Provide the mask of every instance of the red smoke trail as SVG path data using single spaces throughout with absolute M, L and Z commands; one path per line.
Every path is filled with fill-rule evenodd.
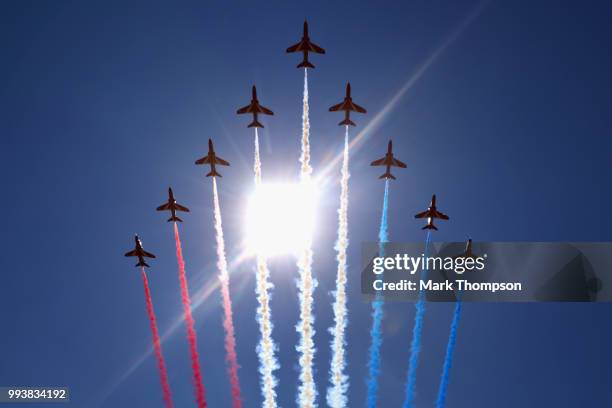
M 157 360 L 164 401 L 167 408 L 173 408 L 173 404 L 171 394 L 165 361 L 162 354 L 161 346 L 161 342 L 159 334 L 152 302 L 148 281 L 144 267 L 142 267 L 141 271 L 144 287 L 147 306 L 147 310 L 153 337 L 154 352 Z
M 205 390 L 203 385 L 198 353 L 197 348 L 197 340 L 194 326 L 194 322 L 191 311 L 191 302 L 189 294 L 185 272 L 185 267 L 182 252 L 178 228 L 175 221 L 174 228 L 176 247 L 176 251 L 179 269 L 179 278 L 181 289 L 181 296 L 183 304 L 184 316 L 187 327 L 187 335 L 189 343 L 192 363 L 193 378 L 195 389 L 197 404 L 199 408 L 206 408 Z

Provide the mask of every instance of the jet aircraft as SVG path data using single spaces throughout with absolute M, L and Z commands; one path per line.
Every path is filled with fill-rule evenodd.
M 344 111 L 345 115 L 345 119 L 339 123 L 340 126 L 344 125 L 349 126 L 347 125 L 355 126 L 354 122 L 350 120 L 350 115 L 349 117 L 351 111 L 365 114 L 367 111 L 362 107 L 354 103 L 351 97 L 351 87 L 350 83 L 347 83 L 346 88 L 346 96 L 342 102 L 329 108 L 329 112 L 340 111 Z
M 436 203 L 436 197 L 435 193 L 432 197 L 431 203 L 427 210 L 422 212 L 415 215 L 415 218 L 427 218 L 427 224 L 421 229 L 435 230 L 439 230 L 434 224 L 434 219 L 449 220 L 448 216 L 437 210 Z
M 286 49 L 287 53 L 299 52 L 303 52 L 303 61 L 297 65 L 297 68 L 316 68 L 308 59 L 308 53 L 311 52 L 321 54 L 325 54 L 325 50 L 319 46 L 311 42 L 309 37 L 308 28 L 308 24 L 306 20 L 304 23 L 303 34 L 302 39 L 296 44 Z
M 188 208 L 181 205 L 177 203 L 176 199 L 174 198 L 172 189 L 170 187 L 168 190 L 168 195 L 169 195 L 167 203 L 162 205 L 157 208 L 157 211 L 171 211 L 171 217 L 167 220 L 168 222 L 173 221 L 182 222 L 182 219 L 175 215 L 177 211 L 190 212 Z
M 135 249 L 124 254 L 127 257 L 138 257 L 138 263 L 134 266 L 149 267 L 149 265 L 145 262 L 144 257 L 152 258 L 156 258 L 154 254 L 148 252 L 143 249 L 141 241 L 137 234 L 135 237 Z
M 265 128 L 258 120 L 258 114 L 273 115 L 275 114 L 269 109 L 260 105 L 260 104 L 257 98 L 257 93 L 256 88 L 254 85 L 252 88 L 252 98 L 250 104 L 244 107 L 237 110 L 237 114 L 253 113 L 253 120 L 248 126 L 249 128 L 254 127 Z
M 216 165 L 230 166 L 230 163 L 221 158 L 217 156 L 214 150 L 213 143 L 210 138 L 208 142 L 209 149 L 208 154 L 200 159 L 196 160 L 195 164 L 198 165 L 210 164 L 211 168 L 210 172 L 206 174 L 206 177 L 216 177 L 214 176 L 223 177 L 216 170 Z
M 406 164 L 397 159 L 395 159 L 392 150 L 392 141 L 390 140 L 388 144 L 388 150 L 384 157 L 380 159 L 376 160 L 371 163 L 371 166 L 386 166 L 386 172 L 380 176 L 379 179 L 396 179 L 396 177 L 390 173 L 390 168 L 392 167 L 407 168 Z

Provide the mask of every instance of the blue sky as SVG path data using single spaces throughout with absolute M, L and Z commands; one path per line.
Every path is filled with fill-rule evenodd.
M 153 209 L 164 201 L 169 184 L 180 201 L 192 209 L 181 229 L 191 293 L 202 293 L 216 278 L 210 179 L 192 163 L 206 151 L 206 139 L 213 137 L 218 154 L 233 163 L 219 182 L 229 258 L 240 251 L 245 199 L 251 188 L 252 132 L 234 111 L 248 102 L 251 84 L 257 84 L 261 103 L 275 111 L 261 137 L 265 180 L 297 180 L 303 71 L 294 69 L 300 58 L 283 51 L 299 39 L 304 18 L 309 18 L 312 39 L 328 51 L 311 59 L 317 68 L 309 74 L 314 174 L 341 150 L 343 131 L 327 108 L 340 100 L 347 80 L 352 82 L 354 99 L 370 111 L 356 120 L 361 130 L 433 55 L 437 56 L 377 126 L 371 127 L 361 148 L 351 153 L 350 208 L 349 363 L 351 407 L 363 405 L 370 315 L 359 294 L 359 243 L 376 239 L 383 186 L 369 162 L 383 154 L 390 137 L 397 157 L 409 164 L 390 188 L 390 239 L 397 241 L 419 241 L 425 237 L 412 215 L 425 207 L 432 193 L 438 194 L 439 208 L 452 217 L 434 236 L 438 241 L 461 241 L 468 233 L 476 240 L 519 241 L 609 241 L 612 216 L 608 213 L 610 200 L 612 100 L 612 54 L 610 48 L 612 8 L 607 1 L 489 1 L 468 25 L 463 24 L 480 5 L 477 1 L 301 3 L 203 2 L 4 2 L 0 16 L 1 71 L 0 156 L 3 219 L 0 298 L 0 385 L 68 385 L 74 407 L 154 407 L 162 404 L 154 358 L 140 359 L 151 344 L 139 271 L 121 255 L 132 246 L 132 233 L 139 232 L 147 249 L 158 255 L 149 274 L 161 332 L 167 332 L 181 312 L 171 225 Z M 449 390 L 448 407 L 610 406 L 610 304 L 468 304 L 464 308 Z M 336 166 L 323 193 L 315 242 L 317 379 L 319 395 L 325 394 L 330 353 L 331 297 L 335 279 L 334 244 L 338 191 Z M 274 336 L 279 345 L 281 406 L 294 406 L 297 378 L 296 332 L 297 308 L 295 260 L 287 257 L 272 261 Z M 241 379 L 246 407 L 259 405 L 253 263 L 247 261 L 231 271 Z M 229 385 L 226 379 L 219 293 L 214 291 L 194 310 L 205 384 L 211 407 L 229 406 Z M 402 404 L 414 305 L 396 302 L 386 308 L 380 400 L 383 407 Z M 450 303 L 428 306 L 418 382 L 417 406 L 433 406 L 452 312 Z M 193 400 L 185 330 L 181 325 L 163 343 L 177 407 L 190 406 Z

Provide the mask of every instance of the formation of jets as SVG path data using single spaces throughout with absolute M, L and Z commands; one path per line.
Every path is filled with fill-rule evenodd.
M 436 203 L 436 197 L 435 193 L 432 197 L 430 205 L 427 210 L 424 211 L 415 215 L 415 218 L 427 218 L 427 224 L 421 229 L 425 230 L 427 229 L 430 230 L 439 230 L 434 224 L 434 219 L 449 220 L 448 216 L 437 210 Z
M 286 53 L 302 52 L 303 59 L 296 68 L 316 68 L 308 59 L 309 53 L 325 54 L 325 50 L 311 41 L 309 35 L 308 24 L 305 20 L 303 27 L 303 34 L 300 41 L 286 49 Z M 252 85 L 252 98 L 249 104 L 237 110 L 237 115 L 248 114 L 254 115 L 252 121 L 248 124 L 248 128 L 265 128 L 259 120 L 259 115 L 274 115 L 273 111 L 261 105 L 258 99 L 256 86 Z M 338 124 L 342 126 L 356 126 L 349 116 L 352 111 L 363 114 L 367 113 L 366 109 L 353 102 L 350 83 L 347 83 L 345 96 L 343 101 L 329 108 L 329 112 L 344 111 L 344 119 Z M 196 160 L 195 165 L 210 165 L 210 171 L 205 177 L 222 177 L 215 165 L 230 166 L 229 162 L 217 156 L 211 138 L 208 142 L 208 155 Z M 372 162 L 370 166 L 386 166 L 386 171 L 378 178 L 387 180 L 396 178 L 390 171 L 391 167 L 406 168 L 406 164 L 394 157 L 392 150 L 392 141 L 389 141 L 387 151 L 384 157 Z M 188 208 L 177 203 L 171 188 L 168 188 L 168 201 L 157 208 L 157 211 L 170 211 L 171 217 L 166 221 L 183 222 L 175 213 L 180 212 L 190 212 Z M 436 196 L 433 195 L 431 203 L 427 210 L 415 215 L 415 218 L 428 218 L 427 224 L 421 229 L 437 229 L 433 222 L 436 218 L 443 220 L 449 220 L 448 216 L 437 210 L 436 205 Z M 149 267 L 143 258 L 155 258 L 155 255 L 145 251 L 137 234 L 135 240 L 135 249 L 126 253 L 125 257 L 139 257 L 136 266 Z M 466 256 L 472 256 L 471 249 L 471 241 L 469 239 L 466 250 Z

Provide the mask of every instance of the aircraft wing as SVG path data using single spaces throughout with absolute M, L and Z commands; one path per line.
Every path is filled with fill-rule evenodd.
M 269 109 L 260 105 L 259 106 L 259 112 L 268 115 L 274 115 L 274 113 Z
M 309 51 L 320 54 L 325 54 L 325 50 L 319 46 L 311 42 L 309 42 L 308 45 Z
M 164 211 L 170 209 L 170 205 L 167 203 L 162 205 L 158 207 L 157 206 L 157 211 Z
M 441 219 L 444 220 L 448 220 L 449 218 L 448 216 L 438 211 L 436 211 L 436 216 Z
M 295 52 L 297 51 L 301 51 L 302 42 L 300 42 L 296 44 L 287 48 L 286 52 L 289 53 Z
M 215 163 L 221 165 L 226 166 L 230 166 L 230 163 L 223 159 L 217 156 L 215 158 Z
M 126 253 L 125 254 L 126 257 L 138 256 L 138 251 L 135 249 Z
M 148 252 L 143 250 L 142 252 L 144 257 L 155 258 L 156 258 L 154 254 Z
M 427 211 L 424 211 L 415 215 L 415 218 L 422 218 L 429 217 L 429 210 L 425 210 Z
M 393 160 L 393 164 L 391 165 L 402 168 L 406 168 L 407 166 L 407 165 L 399 160 L 394 158 Z
M 385 161 L 386 157 L 383 157 L 383 158 L 376 160 L 371 163 L 371 166 L 381 166 L 386 164 Z
M 248 105 L 244 107 L 237 110 L 237 114 L 243 114 L 252 112 L 251 108 L 252 106 L 253 105 Z
M 208 155 L 200 159 L 196 160 L 195 164 L 198 165 L 206 164 L 210 163 L 210 160 Z
M 367 113 L 366 109 L 354 103 L 352 105 L 353 110 L 360 113 Z
M 328 109 L 330 110 L 328 111 L 337 111 L 341 109 L 343 107 L 344 103 L 345 102 L 341 102 L 341 103 L 334 105 Z
M 186 207 L 183 206 L 179 204 L 175 204 L 175 206 L 176 210 L 186 212 L 190 212 L 190 210 Z

